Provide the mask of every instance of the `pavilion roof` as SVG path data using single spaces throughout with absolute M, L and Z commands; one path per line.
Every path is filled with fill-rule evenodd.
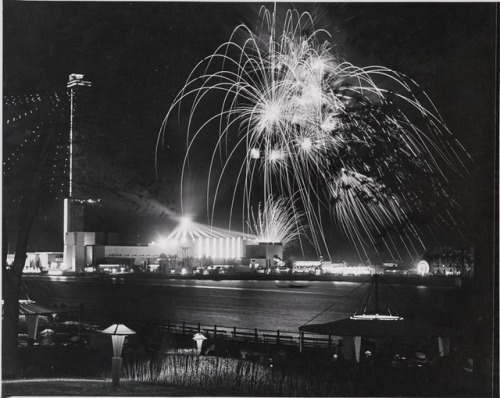
M 186 239 L 193 240 L 201 238 L 208 238 L 212 239 L 229 238 L 256 239 L 256 236 L 250 234 L 238 232 L 205 225 L 192 221 L 188 223 L 182 221 L 172 232 L 167 238 L 167 240 L 182 240 Z
M 331 322 L 320 324 L 313 324 L 300 326 L 299 330 L 304 332 L 328 335 L 341 336 L 383 337 L 422 337 L 445 336 L 450 334 L 450 330 L 443 327 L 439 327 L 428 322 L 409 320 L 401 318 L 397 320 L 367 319 L 359 319 L 347 318 Z

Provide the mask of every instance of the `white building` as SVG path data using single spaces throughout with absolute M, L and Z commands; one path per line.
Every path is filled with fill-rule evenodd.
M 26 258 L 25 265 L 23 269 L 23 273 L 39 273 L 49 271 L 64 271 L 63 252 L 28 252 Z M 15 254 L 7 254 L 7 264 L 11 265 L 14 260 Z
M 81 272 L 87 267 L 102 264 L 149 264 L 155 262 L 161 255 L 200 259 L 209 257 L 215 262 L 223 264 L 227 261 L 247 257 L 246 248 L 260 244 L 255 236 L 207 226 L 196 223 L 187 218 L 180 217 L 178 225 L 170 235 L 146 246 L 120 246 L 116 238 L 100 232 L 85 231 L 84 218 L 85 207 L 95 202 L 82 187 L 84 184 L 73 185 L 73 177 L 77 181 L 86 181 L 85 166 L 85 148 L 79 144 L 88 133 L 85 127 L 81 101 L 91 85 L 89 81 L 84 81 L 84 76 L 79 74 L 71 74 L 67 86 L 70 90 L 71 106 L 69 162 L 69 196 L 64 202 L 64 271 Z M 274 255 L 283 256 L 282 246 L 274 244 L 268 245 L 272 249 L 265 249 L 264 258 L 270 258 Z M 74 106 L 78 101 L 78 107 Z

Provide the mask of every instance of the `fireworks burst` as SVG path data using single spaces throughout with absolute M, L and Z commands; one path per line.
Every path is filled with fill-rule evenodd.
M 263 8 L 263 29 L 259 35 L 244 25 L 237 26 L 229 40 L 196 66 L 166 115 L 158 141 L 158 147 L 164 139 L 167 122 L 176 108 L 189 97 L 193 100 L 187 131 L 187 147 L 182 175 L 184 180 L 188 158 L 195 142 L 211 123 L 219 126 L 209 169 L 209 182 L 213 177 L 221 159 L 220 170 L 215 184 L 207 184 L 207 206 L 210 213 L 214 212 L 222 181 L 226 182 L 234 161 L 240 166 L 235 182 L 231 213 L 234 208 L 237 192 L 241 192 L 245 218 L 252 214 L 251 196 L 260 187 L 264 198 L 297 196 L 297 206 L 303 209 L 312 239 L 318 250 L 329 247 L 324 237 L 323 209 L 327 209 L 338 227 L 350 238 L 362 258 L 368 258 L 366 247 L 386 247 L 395 258 L 402 257 L 396 252 L 401 243 L 414 255 L 423 245 L 420 232 L 411 220 L 411 215 L 432 207 L 437 196 L 447 198 L 445 173 L 463 168 L 461 159 L 466 153 L 451 135 L 431 101 L 415 82 L 400 73 L 378 66 L 359 68 L 334 55 L 331 38 L 325 30 L 314 29 L 314 20 L 310 14 L 288 10 L 281 33 L 277 32 L 276 13 Z M 208 95 L 217 92 L 223 93 L 220 110 L 199 127 L 194 127 L 194 117 Z M 277 207 L 285 206 L 285 202 L 281 199 L 264 207 L 254 219 L 257 234 L 268 234 Z M 297 220 L 286 223 L 285 231 L 271 232 L 285 240 L 291 226 L 300 226 Z M 246 39 L 239 45 L 234 38 L 243 32 Z
M 297 241 L 300 241 L 305 231 L 303 224 L 301 223 L 304 213 L 296 210 L 291 200 L 282 197 L 275 200 L 271 195 L 263 205 L 260 202 L 256 213 L 252 208 L 251 215 L 251 219 L 248 225 L 251 234 L 257 236 L 258 240 L 262 242 L 281 242 L 285 247 Z

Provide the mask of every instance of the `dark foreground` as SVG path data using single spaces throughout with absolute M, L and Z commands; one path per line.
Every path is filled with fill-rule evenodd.
M 4 381 L 2 396 L 20 395 L 27 396 L 105 396 L 109 395 L 174 396 L 344 396 L 440 396 L 445 397 L 474 396 L 472 374 L 457 356 L 439 357 L 420 362 L 411 357 L 394 361 L 381 355 L 361 358 L 360 364 L 335 356 L 335 351 L 326 349 L 309 349 L 301 354 L 296 348 L 276 345 L 207 340 L 200 355 L 196 353 L 191 336 L 169 335 L 160 353 L 145 345 L 129 344 L 125 347 L 121 387 L 117 390 L 110 386 L 111 355 L 108 339 L 96 339 L 93 346 L 35 346 L 20 349 L 22 373 L 18 381 Z M 67 381 L 71 379 L 79 379 L 78 382 Z M 44 381 L 29 381 L 34 379 L 44 379 Z
M 17 396 L 122 396 L 208 396 L 209 392 L 183 388 L 157 383 L 136 382 L 123 380 L 118 387 L 112 387 L 111 380 L 93 379 L 63 379 L 27 379 L 16 381 L 4 381 L 2 384 L 2 397 Z

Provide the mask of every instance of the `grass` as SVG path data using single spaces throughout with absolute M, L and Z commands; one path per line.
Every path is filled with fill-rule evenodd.
M 268 395 L 277 396 L 318 395 L 328 395 L 321 385 L 313 385 L 301 377 L 293 376 L 259 363 L 229 358 L 182 355 L 171 355 L 156 359 L 142 359 L 124 364 L 124 378 L 131 381 L 161 383 L 184 388 L 188 387 L 205 391 L 220 392 L 237 395 L 250 396 Z

